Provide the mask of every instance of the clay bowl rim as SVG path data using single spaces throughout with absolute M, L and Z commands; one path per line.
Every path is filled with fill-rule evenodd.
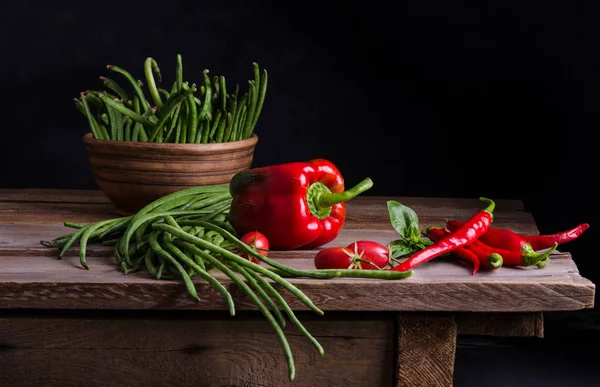
M 83 137 L 83 141 L 85 145 L 94 143 L 94 144 L 117 148 L 142 149 L 152 149 L 171 150 L 175 151 L 179 150 L 184 151 L 194 150 L 213 151 L 225 151 L 229 150 L 233 151 L 242 148 L 255 146 L 258 140 L 258 137 L 254 132 L 250 138 L 231 142 L 213 143 L 189 144 L 191 143 L 169 143 L 141 142 L 97 139 L 93 138 L 92 132 L 88 132 Z

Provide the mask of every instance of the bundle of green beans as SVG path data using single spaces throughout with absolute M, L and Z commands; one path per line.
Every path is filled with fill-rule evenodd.
M 175 80 L 169 90 L 161 88 L 162 76 L 157 62 L 149 56 L 145 61 L 144 68 L 147 89 L 147 95 L 143 89 L 143 82 L 134 78 L 131 73 L 118 66 L 108 65 L 107 69 L 125 78 L 128 87 L 122 87 L 114 79 L 102 76 L 104 90 L 87 90 L 80 93 L 80 98 L 74 99 L 77 108 L 87 120 L 93 137 L 97 139 L 123 141 L 170 143 L 214 143 L 238 141 L 251 137 L 261 114 L 267 92 L 268 74 L 264 68 L 262 73 L 257 63 L 253 63 L 253 79 L 248 81 L 248 91 L 241 95 L 238 83 L 233 90 L 228 90 L 225 76 L 210 77 L 208 68 L 203 70 L 200 87 L 183 80 L 182 56 L 177 53 Z
M 85 224 L 65 222 L 65 226 L 77 229 L 74 233 L 61 236 L 51 241 L 41 241 L 42 245 L 59 249 L 59 259 L 72 246 L 79 244 L 80 263 L 84 268 L 89 269 L 86 259 L 87 243 L 100 243 L 113 246 L 117 265 L 126 274 L 145 269 L 153 278 L 165 280 L 182 279 L 190 295 L 196 300 L 200 299 L 194 281 L 197 277 L 206 281 L 226 299 L 230 315 L 235 316 L 235 305 L 230 293 L 212 274 L 215 270 L 221 272 L 238 286 L 256 305 L 272 327 L 282 345 L 288 364 L 290 381 L 294 379 L 295 367 L 290 347 L 282 329 L 286 323 L 285 314 L 296 327 L 316 348 L 320 354 L 324 354 L 323 348 L 301 323 L 278 291 L 273 286 L 272 281 L 290 292 L 317 314 L 324 314 L 301 290 L 285 279 L 285 277 L 301 277 L 327 279 L 341 277 L 377 278 L 390 280 L 408 278 L 413 272 L 376 271 L 372 270 L 298 270 L 261 255 L 251 246 L 241 241 L 227 219 L 232 199 L 228 188 L 223 186 L 207 186 L 183 190 L 165 196 L 149 204 L 134 215 Z M 257 264 L 239 255 L 246 254 L 259 260 L 262 264 Z

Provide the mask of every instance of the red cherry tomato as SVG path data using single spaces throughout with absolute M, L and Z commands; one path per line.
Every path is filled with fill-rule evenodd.
M 361 264 L 362 269 L 369 270 L 385 269 L 388 265 L 390 258 L 388 248 L 385 246 L 373 241 L 361 240 L 352 243 L 345 247 L 352 251 L 356 257 L 355 260 L 358 260 Z
M 352 250 L 342 247 L 328 247 L 322 249 L 315 255 L 314 260 L 315 267 L 318 269 L 353 269 L 355 265 L 353 259 L 354 255 Z
M 248 232 L 240 238 L 241 241 L 257 250 L 258 253 L 264 256 L 267 256 L 269 251 L 269 243 L 267 238 L 262 233 L 258 232 Z M 245 253 L 239 254 L 243 258 L 250 260 L 255 263 L 260 263 L 260 261 L 254 257 L 250 256 Z

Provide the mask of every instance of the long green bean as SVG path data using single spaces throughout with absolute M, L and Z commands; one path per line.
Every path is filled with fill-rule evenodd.
M 157 63 L 153 58 L 149 57 L 145 60 L 144 67 L 144 71 L 147 82 L 148 89 L 153 100 L 158 109 L 162 109 L 164 105 L 157 87 L 157 82 L 155 76 L 158 78 L 158 83 L 160 83 L 162 79 L 161 73 Z
M 157 235 L 160 232 L 152 232 L 149 236 L 150 247 L 154 250 L 155 253 L 164 258 L 177 269 L 184 281 L 187 289 L 194 299 L 201 301 L 198 295 L 193 282 L 190 277 L 180 263 L 161 247 L 157 239 Z M 164 264 L 160 266 L 164 268 Z
M 130 100 L 128 95 L 127 92 L 112 79 L 107 77 L 101 76 L 99 79 L 103 81 L 103 85 L 109 89 L 115 92 L 123 101 L 123 102 L 128 103 Z
M 112 65 L 107 65 L 107 69 L 118 73 L 124 76 L 130 83 L 133 87 L 136 93 L 145 112 L 149 112 L 149 107 L 147 101 L 138 81 L 136 81 L 130 73 L 123 69 L 118 66 Z
M 126 107 L 122 104 L 116 101 L 101 93 L 97 93 L 97 96 L 107 105 L 112 107 L 123 114 L 127 115 L 130 118 L 136 121 L 153 128 L 157 125 L 149 119 L 137 113 Z
M 290 380 L 293 380 L 295 376 L 295 366 L 291 349 L 283 331 L 273 316 L 264 304 L 252 289 L 243 281 L 230 269 L 225 265 L 210 255 L 202 251 L 199 251 L 198 255 L 207 260 L 231 279 L 235 284 L 241 288 L 244 293 L 248 295 L 257 306 L 261 312 L 267 319 L 269 323 L 273 328 L 282 345 L 285 356 L 288 362 L 289 376 Z

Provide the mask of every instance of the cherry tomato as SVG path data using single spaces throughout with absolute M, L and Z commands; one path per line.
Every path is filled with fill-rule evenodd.
M 241 241 L 257 250 L 258 253 L 264 256 L 267 256 L 269 251 L 269 243 L 267 238 L 262 233 L 258 232 L 248 232 L 240 238 Z M 255 263 L 260 263 L 260 261 L 254 257 L 250 256 L 244 252 L 239 255 L 243 258 L 250 260 Z
M 314 257 L 314 264 L 317 269 L 353 269 L 355 265 L 353 258 L 354 256 L 353 251 L 347 248 L 335 246 L 337 247 L 329 247 L 321 249 Z
M 361 264 L 362 269 L 371 270 L 383 269 L 387 267 L 390 259 L 388 248 L 385 246 L 373 241 L 361 240 L 352 243 L 345 247 L 352 251 L 356 257 L 355 259 L 362 263 Z M 367 262 L 373 263 L 371 265 Z

